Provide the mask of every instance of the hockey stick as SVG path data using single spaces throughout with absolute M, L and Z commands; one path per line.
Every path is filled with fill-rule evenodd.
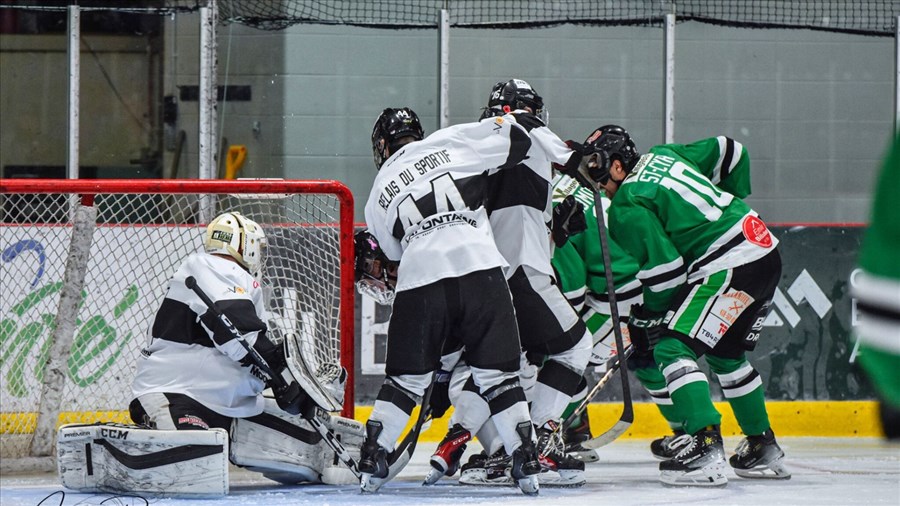
M 564 431 L 574 422 L 577 417 L 585 411 L 588 405 L 599 393 L 606 385 L 615 373 L 620 369 L 622 362 L 617 355 L 615 361 L 607 369 L 607 370 L 597 383 L 586 395 L 586 396 L 576 408 L 560 425 L 562 431 Z M 629 346 L 626 350 L 625 361 L 633 353 L 633 347 Z
M 361 489 L 365 492 L 370 492 L 375 490 L 382 484 L 393 479 L 404 469 L 409 462 L 417 445 L 419 435 L 426 421 L 431 420 L 431 410 L 429 405 L 431 393 L 433 389 L 434 382 L 433 380 L 423 395 L 420 411 L 415 424 L 388 457 L 388 474 L 383 478 L 377 478 L 378 482 L 373 490 L 367 489 L 371 482 L 364 483 L 364 479 L 361 478 Z
M 577 181 L 583 186 L 592 190 L 595 203 L 594 207 L 600 241 L 610 307 L 610 311 L 618 357 L 624 357 L 624 346 L 616 297 L 614 280 L 612 272 L 608 238 L 602 200 L 599 188 L 582 171 L 580 166 L 578 172 L 575 173 Z M 598 448 L 618 438 L 630 427 L 634 420 L 634 414 L 627 369 L 620 367 L 623 399 L 623 411 L 618 421 L 607 431 L 587 442 L 595 446 L 582 443 L 585 448 Z
M 192 276 L 188 276 L 185 280 L 186 287 L 194 292 L 215 315 L 231 334 L 246 350 L 254 365 L 271 378 L 276 387 L 280 389 L 287 388 L 287 383 L 281 375 L 274 373 L 267 363 L 252 346 L 250 346 L 230 320 L 218 309 L 207 295 L 198 285 L 196 279 Z M 320 435 L 342 463 L 346 465 L 357 478 L 361 476 L 356 462 L 346 449 L 330 430 L 317 418 L 320 411 L 317 407 L 317 414 L 310 418 L 305 418 Z

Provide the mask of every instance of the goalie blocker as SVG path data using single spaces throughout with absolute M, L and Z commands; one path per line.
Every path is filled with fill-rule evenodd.
M 273 399 L 267 398 L 263 414 L 248 418 L 234 420 L 230 435 L 223 429 L 197 430 L 159 430 L 130 425 L 110 424 L 66 424 L 58 430 L 57 454 L 58 470 L 61 481 L 65 487 L 82 492 L 140 493 L 161 496 L 213 497 L 227 495 L 229 490 L 228 475 L 229 463 L 261 473 L 268 478 L 284 484 L 310 483 L 343 484 L 358 483 L 356 476 L 341 463 L 315 430 L 302 417 L 289 415 L 278 408 Z M 357 421 L 335 416 L 324 421 L 325 425 L 337 435 L 354 458 L 358 458 L 364 435 L 363 425 Z

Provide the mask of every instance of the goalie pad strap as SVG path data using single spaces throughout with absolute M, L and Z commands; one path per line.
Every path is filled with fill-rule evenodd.
M 102 446 L 119 462 L 130 469 L 141 470 L 172 464 L 223 453 L 224 445 L 185 445 L 142 455 L 132 455 L 117 448 L 104 439 L 94 439 L 93 444 Z M 88 474 L 92 474 L 92 462 L 88 457 Z
M 316 445 L 322 439 L 320 434 L 313 430 L 307 430 L 291 422 L 274 415 L 264 412 L 262 414 L 247 418 L 246 420 L 282 433 L 294 439 L 309 445 Z

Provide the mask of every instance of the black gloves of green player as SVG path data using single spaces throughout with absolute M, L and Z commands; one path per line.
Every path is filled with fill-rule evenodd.
M 583 232 L 587 228 L 583 205 L 575 200 L 572 195 L 568 195 L 564 200 L 553 208 L 552 225 L 552 237 L 556 247 L 562 247 L 568 240 L 571 235 L 577 234 Z
M 440 369 L 436 374 L 429 401 L 432 417 L 436 419 L 442 417 L 451 406 L 451 402 L 449 396 L 449 385 L 451 373 Z
M 652 313 L 646 310 L 642 304 L 636 304 L 631 307 L 631 312 L 628 324 L 629 333 L 634 352 L 629 358 L 627 365 L 630 370 L 635 370 L 656 367 L 653 357 L 653 349 L 661 337 L 665 328 L 664 322 L 665 314 Z
M 300 415 L 305 419 L 311 419 L 316 415 L 317 405 L 312 399 L 299 385 L 297 381 L 292 381 L 285 386 L 280 388 L 274 386 L 273 391 L 276 402 L 281 409 L 292 415 Z

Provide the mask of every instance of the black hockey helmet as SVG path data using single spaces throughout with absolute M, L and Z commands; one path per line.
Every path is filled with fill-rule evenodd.
M 492 89 L 487 106 L 483 111 L 480 119 L 496 116 L 500 116 L 514 110 L 528 108 L 546 123 L 543 99 L 528 82 L 518 79 L 511 79 L 505 82 L 498 82 Z
M 405 142 L 399 142 L 410 136 L 414 142 L 424 139 L 424 131 L 417 115 L 412 109 L 404 108 L 386 108 L 376 120 L 372 131 L 372 143 L 375 165 L 378 170 L 389 156 L 397 151 Z
M 629 134 L 623 127 L 616 125 L 604 125 L 595 130 L 586 140 L 584 144 L 584 158 L 589 176 L 593 180 L 605 185 L 609 179 L 612 162 L 618 159 L 622 164 L 623 168 L 628 174 L 633 169 L 640 157 L 635 145 Z

